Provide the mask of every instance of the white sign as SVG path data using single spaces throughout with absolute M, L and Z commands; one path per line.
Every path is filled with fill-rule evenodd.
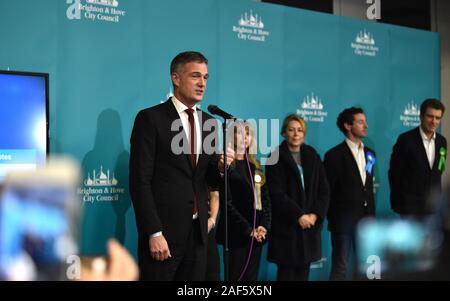
M 238 21 L 238 26 L 233 26 L 232 28 L 233 32 L 237 33 L 237 38 L 241 40 L 259 42 L 265 42 L 268 37 L 270 33 L 264 30 L 265 26 L 262 17 L 257 14 L 253 14 L 253 12 L 251 9 L 250 13 L 245 12 L 245 13 L 241 15 L 240 19 Z
M 325 109 L 323 102 L 318 96 L 313 93 L 304 97 L 301 106 L 297 111 L 296 114 L 302 116 L 306 122 L 314 122 L 323 123 L 328 114 L 328 113 Z
M 406 127 L 415 127 L 419 126 L 420 122 L 420 109 L 418 105 L 412 101 L 406 105 L 404 109 L 403 114 L 400 115 L 400 122 L 401 120 L 403 126 Z
M 79 20 L 84 19 L 88 20 L 101 22 L 120 23 L 121 18 L 125 17 L 126 13 L 124 10 L 119 9 L 119 2 L 116 0 L 84 0 L 84 5 L 81 0 L 66 0 L 68 5 L 69 5 L 66 11 L 66 15 L 69 20 Z
M 369 32 L 364 29 L 364 30 L 359 32 L 352 43 L 351 42 L 351 47 L 354 51 L 355 56 L 356 55 L 363 56 L 374 57 L 378 54 L 379 50 L 380 49 L 376 46 L 376 42 L 373 35 Z

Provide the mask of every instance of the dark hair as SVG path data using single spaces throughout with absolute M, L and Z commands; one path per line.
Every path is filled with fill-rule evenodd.
M 306 137 L 306 123 L 304 119 L 298 115 L 294 114 L 290 114 L 285 117 L 285 118 L 282 125 L 281 134 L 284 138 L 285 137 L 287 129 L 288 124 L 292 121 L 296 121 L 299 122 L 302 127 L 305 137 Z
M 347 124 L 352 125 L 354 121 L 354 115 L 359 114 L 364 114 L 364 112 L 362 108 L 356 107 L 352 107 L 344 110 L 340 113 L 337 119 L 337 125 L 340 130 L 345 136 L 347 135 L 347 131 L 344 125 L 345 124 Z
M 420 116 L 424 116 L 428 108 L 432 108 L 437 110 L 441 110 L 443 115 L 445 111 L 445 107 L 444 104 L 440 101 L 436 99 L 425 99 L 421 105 L 420 110 Z
M 193 51 L 188 51 L 180 53 L 172 60 L 170 68 L 170 73 L 172 74 L 175 72 L 180 72 L 180 69 L 186 64 L 190 62 L 195 62 L 208 64 L 208 60 L 201 53 Z

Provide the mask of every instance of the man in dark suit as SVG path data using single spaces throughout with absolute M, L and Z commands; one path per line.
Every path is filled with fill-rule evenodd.
M 361 108 L 350 107 L 341 112 L 337 120 L 338 127 L 346 137 L 345 141 L 329 150 L 325 155 L 324 163 L 331 191 L 330 198 L 330 207 L 327 215 L 328 221 L 328 228 L 331 233 L 332 247 L 332 268 L 329 280 L 345 280 L 348 266 L 348 258 L 351 251 L 356 258 L 356 230 L 358 222 L 366 217 L 375 215 L 375 208 L 373 188 L 373 168 L 375 161 L 375 152 L 363 145 L 362 139 L 367 136 L 367 126 L 365 115 Z M 354 270 L 359 267 L 354 266 Z
M 214 141 L 216 126 L 215 118 L 196 108 L 196 104 L 202 100 L 205 92 L 208 75 L 207 59 L 199 52 L 184 52 L 177 55 L 171 63 L 171 77 L 175 95 L 162 104 L 140 111 L 136 118 L 131 138 L 130 167 L 130 188 L 138 231 L 138 253 L 141 280 L 203 280 L 205 276 L 208 214 L 207 195 L 207 185 L 216 186 L 220 183 L 219 170 L 223 170 L 224 164 L 223 156 L 217 157 L 214 144 L 207 141 Z M 232 151 L 227 158 L 227 164 L 231 163 L 233 156 Z
M 427 99 L 422 104 L 420 110 L 420 126 L 404 133 L 399 136 L 393 150 L 390 161 L 389 178 L 391 194 L 390 193 L 391 206 L 394 211 L 404 217 L 407 216 L 421 217 L 432 212 L 432 205 L 427 203 L 428 198 L 433 198 L 435 194 L 440 194 L 442 189 L 441 182 L 441 177 L 445 167 L 447 144 L 446 139 L 440 134 L 436 132 L 445 110 L 444 105 L 439 101 L 435 99 Z

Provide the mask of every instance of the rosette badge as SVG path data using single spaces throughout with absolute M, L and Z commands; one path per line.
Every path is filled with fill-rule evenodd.
M 261 188 L 265 183 L 266 181 L 265 176 L 261 171 L 257 170 L 256 171 L 254 176 L 255 188 L 255 206 L 256 210 L 262 210 L 261 190 Z
M 368 151 L 366 154 L 366 171 L 370 174 L 372 174 L 373 168 L 374 165 L 376 161 L 376 158 L 373 152 Z
M 438 170 L 442 172 L 445 170 L 446 152 L 446 148 L 442 147 L 441 147 L 439 151 L 440 159 L 439 158 Z

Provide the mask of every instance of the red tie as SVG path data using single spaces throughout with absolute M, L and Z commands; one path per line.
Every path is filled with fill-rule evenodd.
M 193 116 L 194 111 L 191 107 L 185 110 L 187 111 L 190 128 L 190 154 L 192 167 L 195 169 L 196 165 L 196 134 L 195 127 L 194 114 Z
M 188 117 L 190 128 L 190 153 L 191 163 L 194 170 L 196 167 L 196 132 L 195 127 L 194 114 L 193 116 L 194 110 L 191 108 L 189 108 L 185 110 L 188 115 Z M 198 210 L 197 199 L 194 191 L 193 208 L 193 214 L 196 214 Z

